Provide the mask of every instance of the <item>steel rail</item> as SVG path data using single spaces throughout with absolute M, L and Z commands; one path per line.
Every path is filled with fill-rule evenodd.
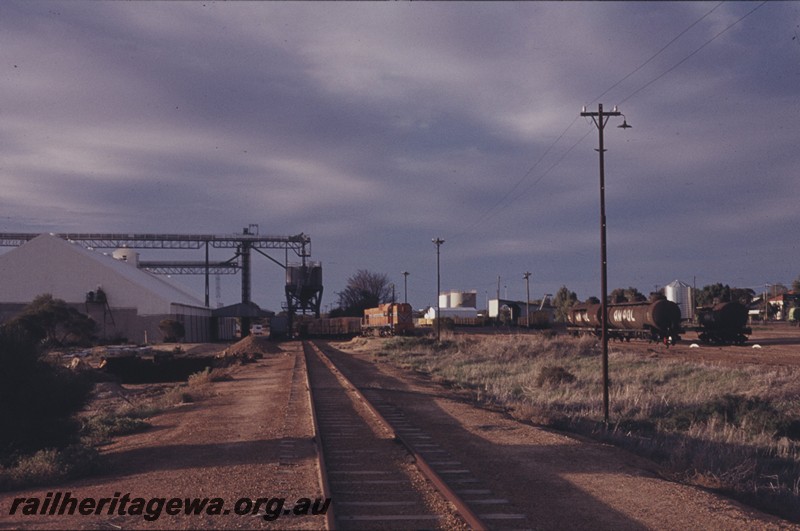
M 307 354 L 304 341 L 302 352 L 305 371 L 305 383 L 307 390 L 306 396 L 307 396 L 311 413 L 313 428 L 313 438 L 315 447 L 317 451 L 318 471 L 318 477 L 323 499 L 328 499 L 332 497 L 332 493 L 329 482 L 322 444 L 320 438 L 320 430 L 317 413 L 314 404 L 312 387 L 310 381 L 307 358 Z M 332 503 L 325 514 L 326 529 L 332 531 L 336 528 L 335 511 Z
M 355 395 L 367 408 L 386 431 L 397 441 L 404 446 L 407 452 L 412 456 L 414 463 L 423 475 L 445 499 L 452 503 L 457 512 L 471 529 L 482 531 L 488 529 L 478 516 L 464 501 L 433 469 L 421 455 L 402 437 L 395 431 L 391 425 L 358 388 L 338 369 L 330 358 L 324 353 L 320 347 L 313 342 L 309 341 L 312 350 L 317 356 Z

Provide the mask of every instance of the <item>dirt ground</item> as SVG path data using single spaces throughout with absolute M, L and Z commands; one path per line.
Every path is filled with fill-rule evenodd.
M 776 323 L 765 326 L 755 326 L 747 342 L 743 345 L 720 346 L 704 345 L 698 341 L 696 333 L 690 332 L 683 335 L 681 342 L 666 349 L 663 345 L 649 345 L 644 348 L 650 353 L 665 357 L 685 358 L 689 360 L 727 364 L 800 365 L 800 328 L 783 323 Z M 625 343 L 612 341 L 608 344 L 610 349 L 642 350 L 646 343 L 638 342 Z
M 290 401 L 291 383 L 296 359 L 296 348 L 276 352 L 272 349 L 256 362 L 229 368 L 232 380 L 212 383 L 213 395 L 199 402 L 177 406 L 149 420 L 152 426 L 148 431 L 119 438 L 101 450 L 108 465 L 104 474 L 69 483 L 0 494 L 0 529 L 139 529 L 298 528 L 317 529 L 325 526 L 321 516 L 284 516 L 272 521 L 265 520 L 266 504 L 260 514 L 237 516 L 235 506 L 240 499 L 285 498 L 287 507 L 302 498 L 316 499 L 320 494 L 312 435 L 313 430 L 306 401 Z M 9 514 L 14 499 L 38 497 L 43 501 L 49 492 L 69 493 L 79 499 L 118 498 L 117 507 L 125 495 L 149 501 L 154 498 L 221 498 L 229 514 L 169 515 L 164 507 L 157 519 L 146 520 L 143 515 L 122 515 L 102 509 L 101 514 L 64 516 Z M 123 386 L 127 399 L 134 401 L 148 394 L 147 389 L 164 388 L 165 384 Z M 101 398 L 109 404 L 118 403 L 119 395 L 107 384 Z M 159 504 L 155 501 L 150 514 L 155 514 Z M 242 502 L 240 509 L 246 508 L 248 502 Z
M 285 498 L 288 505 L 298 499 L 320 497 L 309 414 L 292 396 L 291 383 L 301 344 L 288 342 L 279 349 L 270 348 L 260 360 L 230 369 L 233 380 L 213 383 L 213 395 L 200 402 L 178 406 L 150 419 L 153 428 L 143 433 L 122 437 L 101 449 L 109 465 L 106 473 L 74 482 L 0 494 L 0 529 L 240 528 L 323 528 L 321 516 L 286 516 L 267 522 L 262 514 L 239 516 L 229 511 L 239 499 Z M 456 445 L 483 455 L 497 483 L 519 505 L 526 505 L 530 520 L 536 528 L 705 529 L 765 529 L 800 528 L 706 491 L 663 480 L 654 464 L 612 447 L 517 423 L 498 413 L 473 407 L 437 385 L 414 376 L 409 382 L 403 372 L 382 363 L 379 369 L 412 391 L 425 394 L 452 426 Z M 128 494 L 133 498 L 221 498 L 230 514 L 168 515 L 165 510 L 153 521 L 140 516 L 111 514 L 63 516 L 8 514 L 15 498 L 44 498 L 58 491 L 82 499 L 121 498 Z M 689 341 L 670 349 L 653 346 L 659 356 L 683 356 L 722 362 L 800 364 L 800 330 L 791 327 L 774 328 L 754 331 L 751 342 L 742 347 L 691 347 Z M 129 400 L 148 390 L 147 386 L 131 386 Z M 104 397 L 112 401 L 120 392 L 107 387 Z M 369 353 L 362 353 L 362 363 L 370 359 Z M 624 343 L 611 348 L 628 348 Z M 201 347 L 203 354 L 213 347 Z

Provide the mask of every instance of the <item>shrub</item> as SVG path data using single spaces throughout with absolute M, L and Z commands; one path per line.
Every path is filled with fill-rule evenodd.
M 72 414 L 80 409 L 88 398 L 92 383 L 87 375 L 72 372 L 65 368 L 48 363 L 25 333 L 5 327 L 0 332 L 0 365 L 3 369 L 0 373 L 0 456 L 7 456 L 14 452 L 30 452 L 50 447 L 64 446 L 76 442 L 80 425 L 72 418 Z
M 536 385 L 540 387 L 544 386 L 545 384 L 556 385 L 564 383 L 571 383 L 576 380 L 576 376 L 563 367 L 559 366 L 546 366 L 542 367 L 536 380 Z
M 83 440 L 91 444 L 101 444 L 108 441 L 113 437 L 137 433 L 147 430 L 151 425 L 141 418 L 137 418 L 132 415 L 120 414 L 122 415 L 108 414 L 94 416 L 87 419 L 84 423 L 82 429 Z
M 60 482 L 85 476 L 95 472 L 101 468 L 102 462 L 97 451 L 90 447 L 79 445 L 71 445 L 61 449 L 47 449 L 41 450 L 31 455 L 20 457 L 7 467 L 0 467 L 0 491 L 4 491 Z

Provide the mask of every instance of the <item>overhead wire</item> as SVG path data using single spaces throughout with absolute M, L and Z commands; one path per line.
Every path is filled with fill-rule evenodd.
M 629 100 L 642 91 L 666 75 L 674 70 L 703 49 L 715 40 L 767 3 L 768 1 L 764 0 L 754 8 L 732 23 L 727 26 L 671 67 L 666 70 L 646 83 L 619 102 L 621 104 Z
M 512 194 L 531 176 L 544 159 L 564 137 L 580 116 L 576 115 L 555 140 L 550 144 L 536 161 L 514 184 L 505 194 L 482 213 L 476 220 L 461 231 L 448 237 L 450 240 L 457 239 L 471 231 L 494 214 L 497 209 L 503 205 L 508 206 L 521 196 Z M 695 55 L 712 42 L 767 3 L 765 0 L 747 13 L 726 27 L 671 67 L 644 84 L 620 101 L 618 105 L 624 103 L 675 69 Z M 638 72 L 703 20 L 726 2 L 720 2 L 680 32 L 650 57 L 604 91 L 589 103 L 594 103 L 625 81 Z M 567 155 L 589 135 L 591 128 L 566 150 L 557 161 L 540 174 L 525 190 L 527 192 L 538 184 L 565 159 Z
M 725 3 L 724 1 L 720 2 L 702 16 L 688 26 L 649 58 L 619 80 L 590 102 L 590 104 L 594 103 L 632 76 L 648 64 L 685 34 Z

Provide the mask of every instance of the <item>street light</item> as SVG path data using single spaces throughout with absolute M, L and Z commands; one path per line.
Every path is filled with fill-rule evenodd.
M 624 129 L 631 128 L 622 114 L 615 106 L 611 112 L 604 112 L 602 104 L 598 104 L 598 112 L 587 112 L 586 107 L 582 108 L 581 116 L 591 117 L 599 132 L 599 146 L 597 150 L 599 154 L 600 186 L 600 214 L 601 236 L 601 286 L 602 296 L 601 300 L 602 346 L 603 394 L 604 423 L 607 429 L 609 422 L 609 388 L 608 365 L 608 323 L 607 300 L 607 263 L 606 240 L 605 191 L 604 162 L 604 147 L 603 130 L 611 116 L 623 116 L 623 122 L 619 127 Z
M 440 310 L 441 312 L 439 294 L 441 290 L 440 285 L 440 247 L 445 241 L 439 238 L 435 238 L 431 241 L 436 245 L 437 257 L 437 289 L 436 302 L 437 306 L 436 319 L 436 336 L 437 344 L 440 340 L 441 322 Z

